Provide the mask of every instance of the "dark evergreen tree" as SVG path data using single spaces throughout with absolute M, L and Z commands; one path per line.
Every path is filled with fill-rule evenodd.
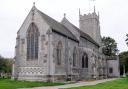
M 103 49 L 102 49 L 104 54 L 108 56 L 115 56 L 117 51 L 117 44 L 115 40 L 113 38 L 109 37 L 103 37 L 102 39 Z
M 128 51 L 124 52 L 122 52 L 119 54 L 120 66 L 120 70 L 122 76 L 123 73 L 123 65 L 125 65 L 126 73 L 128 73 Z
M 125 36 L 127 37 L 125 41 L 126 41 L 127 47 L 128 45 L 128 34 Z

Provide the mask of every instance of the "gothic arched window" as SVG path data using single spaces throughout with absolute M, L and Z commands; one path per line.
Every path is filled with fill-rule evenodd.
M 73 66 L 76 66 L 77 62 L 77 51 L 76 46 L 73 51 Z
M 37 26 L 33 23 L 31 23 L 28 29 L 27 38 L 27 60 L 34 60 L 38 59 L 38 39 L 39 41 L 38 35 L 39 37 L 39 32 Z
M 60 40 L 57 45 L 57 64 L 60 65 L 61 65 L 62 55 L 62 42 Z
M 86 53 L 84 53 L 82 57 L 82 68 L 88 68 L 88 57 Z

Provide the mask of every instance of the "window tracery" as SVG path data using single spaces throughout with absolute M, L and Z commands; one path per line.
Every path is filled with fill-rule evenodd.
M 37 26 L 33 23 L 31 23 L 28 29 L 27 38 L 27 60 L 33 60 L 38 59 L 38 47 L 39 43 L 38 45 L 39 38 L 39 34 Z

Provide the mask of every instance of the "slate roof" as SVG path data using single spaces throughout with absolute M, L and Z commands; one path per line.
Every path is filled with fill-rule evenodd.
M 74 28 L 80 32 L 80 36 L 84 37 L 85 38 L 91 42 L 97 45 L 98 46 L 100 45 L 92 39 L 89 35 L 82 31 L 78 28 L 72 24 Z
M 74 36 L 72 32 L 69 32 L 71 31 L 59 22 L 55 20 L 49 16 L 45 14 L 39 10 L 38 11 L 43 18 L 52 29 L 53 30 L 66 36 L 76 41 L 78 41 L 76 37 Z M 97 45 L 98 47 L 99 45 L 99 44 L 93 40 L 90 36 L 82 31 L 74 25 L 73 24 L 69 22 L 72 26 L 74 28 L 80 32 L 80 36 L 83 37 L 89 41 Z
M 80 33 L 80 36 L 83 37 L 93 43 L 97 45 L 98 46 L 100 45 L 95 41 L 87 34 L 80 30 L 80 29 L 73 25 L 73 27 L 77 29 Z
M 79 30 L 81 35 L 81 37 L 83 37 L 96 45 L 99 46 L 99 44 L 93 40 L 90 36 L 82 31 Z
M 71 32 L 63 25 L 55 20 L 49 16 L 38 10 L 39 13 L 42 17 L 52 29 L 53 30 L 56 32 L 60 33 L 76 41 L 78 41 L 76 37 L 71 33 L 73 32 Z
M 100 45 L 92 39 L 89 35 L 82 31 L 77 27 L 70 22 L 69 22 L 65 17 L 66 21 L 68 21 L 68 22 L 71 26 L 77 30 L 79 30 L 77 31 L 81 34 L 79 35 L 84 38 L 98 46 Z

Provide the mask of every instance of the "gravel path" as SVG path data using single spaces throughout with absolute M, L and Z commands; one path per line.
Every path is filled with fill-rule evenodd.
M 60 86 L 46 87 L 42 87 L 28 88 L 19 88 L 22 89 L 58 89 L 69 88 L 76 87 L 85 86 L 94 85 L 105 82 L 115 80 L 118 78 L 113 78 L 111 79 L 106 79 L 93 81 L 85 82 L 80 82 L 72 84 L 60 85 Z

